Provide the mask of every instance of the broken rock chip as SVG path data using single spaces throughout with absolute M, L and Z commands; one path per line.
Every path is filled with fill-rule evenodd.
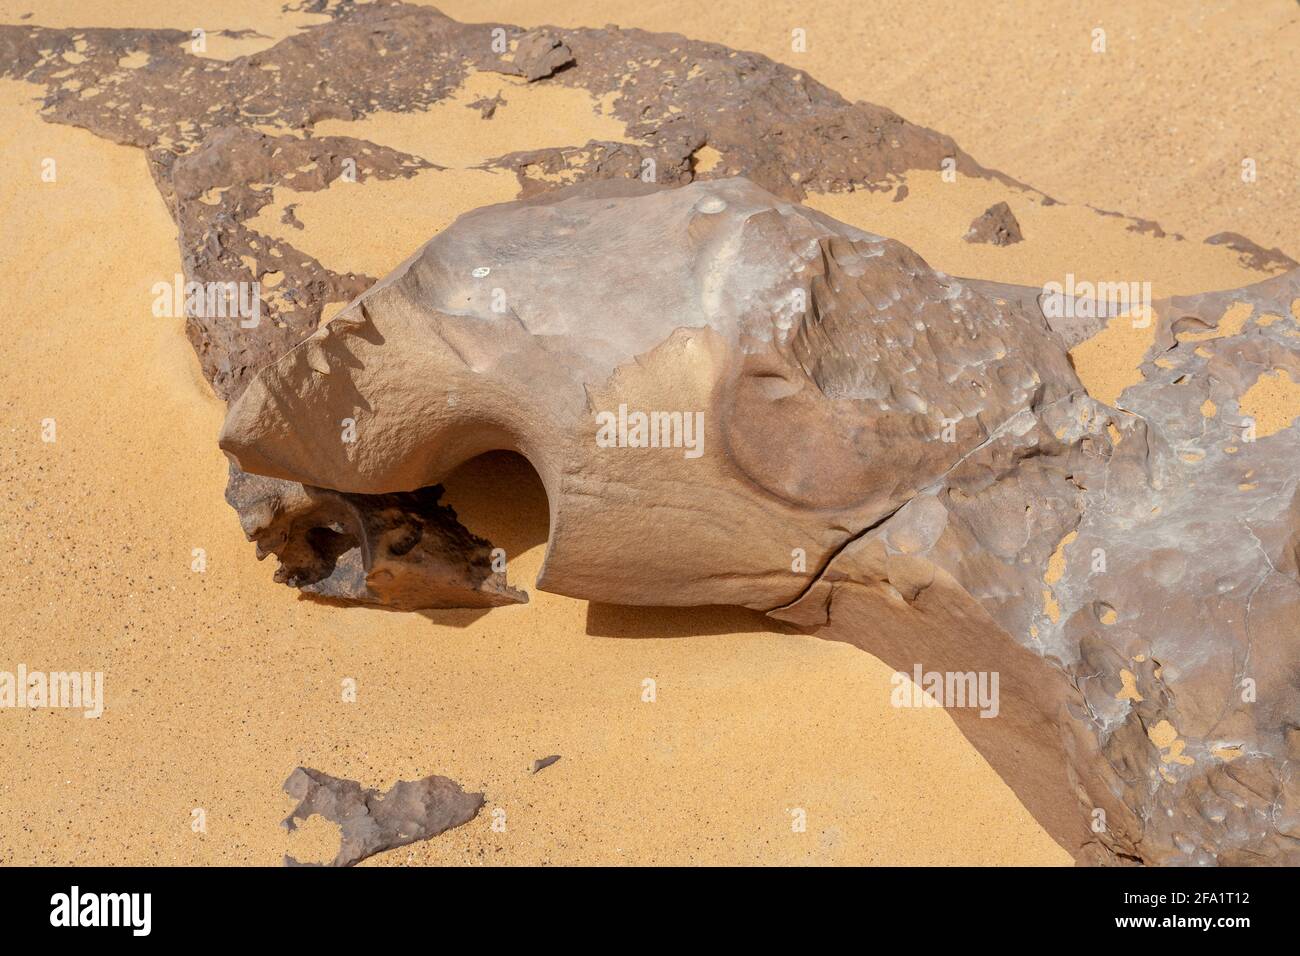
M 377 853 L 431 838 L 474 819 L 484 802 L 483 793 L 465 793 L 459 785 L 446 777 L 431 776 L 415 781 L 399 781 L 386 793 L 364 788 L 355 781 L 337 778 L 316 770 L 298 767 L 285 782 L 283 790 L 300 802 L 282 823 L 290 832 L 313 814 L 318 814 L 340 826 L 340 849 L 329 866 L 351 866 Z M 306 866 L 292 857 L 285 855 L 285 866 Z
M 530 768 L 530 772 L 535 775 L 536 774 L 557 762 L 562 758 L 558 754 L 536 759 L 533 761 Z
M 998 246 L 1006 246 L 1023 240 L 1020 226 L 1006 201 L 995 203 L 974 220 L 964 238 L 966 242 L 992 244 Z
M 512 63 L 519 73 L 531 83 L 552 75 L 559 69 L 574 62 L 572 51 L 562 40 L 546 30 L 529 31 L 520 37 L 515 48 Z
M 490 607 L 527 602 L 527 595 L 507 585 L 505 571 L 494 569 L 490 543 L 472 534 L 459 523 L 453 510 L 439 503 L 441 487 L 422 488 L 414 492 L 382 495 L 354 495 L 245 473 L 232 465 L 225 497 L 238 513 L 245 535 L 256 544 L 259 561 L 273 553 L 280 562 L 274 580 L 319 597 L 404 610 Z

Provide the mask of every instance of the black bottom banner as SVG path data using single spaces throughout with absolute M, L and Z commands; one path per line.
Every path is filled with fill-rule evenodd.
M 403 869 L 362 867 L 347 871 L 316 869 L 0 869 L 0 905 L 9 941 L 17 943 L 33 936 L 111 937 L 129 944 L 135 941 L 380 942 L 387 934 L 419 931 L 432 915 L 442 925 L 516 927 L 526 935 L 593 929 L 610 920 L 655 937 L 666 928 L 716 927 L 731 943 L 751 933 L 767 937 L 778 923 L 794 929 L 812 919 L 818 930 L 883 931 L 894 935 L 910 926 L 921 943 L 974 938 L 1075 941 L 1096 936 L 1181 940 L 1192 934 L 1228 939 L 1262 928 L 1278 933 L 1290 924 L 1282 908 L 1294 905 L 1295 872 L 1286 870 L 1080 869 L 777 869 L 717 870 L 559 869 L 542 873 L 524 869 Z

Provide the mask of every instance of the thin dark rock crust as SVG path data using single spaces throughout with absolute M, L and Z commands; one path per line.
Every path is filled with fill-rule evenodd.
M 1238 233 L 1224 231 L 1206 238 L 1205 243 L 1211 245 L 1222 245 L 1238 253 L 1243 265 L 1249 268 L 1261 271 L 1291 270 L 1300 266 L 1296 261 L 1276 247 L 1267 249 Z

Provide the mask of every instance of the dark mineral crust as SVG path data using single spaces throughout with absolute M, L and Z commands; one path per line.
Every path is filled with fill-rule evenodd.
M 1222 245 L 1238 253 L 1246 267 L 1263 271 L 1278 269 L 1292 270 L 1300 266 L 1300 264 L 1277 248 L 1266 249 L 1243 235 L 1233 232 L 1221 232 L 1206 238 L 1205 242 L 1210 245 Z
M 335 18 L 250 56 L 220 62 L 189 53 L 188 34 L 177 30 L 51 29 L 34 26 L 0 26 L 0 74 L 46 86 L 44 117 L 144 149 L 155 179 L 177 222 L 186 280 L 254 282 L 267 273 L 285 271 L 288 305 L 271 307 L 255 329 L 242 329 L 224 317 L 190 317 L 187 329 L 214 390 L 227 401 L 241 393 L 250 376 L 316 329 L 324 304 L 351 300 L 378 278 L 334 273 L 300 250 L 252 231 L 245 223 L 272 200 L 274 188 L 321 189 L 339 175 L 342 158 L 355 159 L 357 180 L 408 176 L 432 163 L 347 137 L 299 138 L 318 121 L 424 109 L 454 93 L 471 69 L 584 88 L 597 97 L 618 91 L 612 110 L 639 144 L 591 143 L 500 157 L 494 163 L 517 171 L 529 191 L 547 187 L 523 180 L 522 167 L 539 162 L 549 171 L 566 170 L 578 181 L 640 174 L 642 159 L 654 159 L 660 184 L 678 184 L 694 179 L 692 156 L 706 144 L 724 157 L 718 175 L 743 175 L 788 200 L 800 200 L 808 190 L 891 189 L 886 180 L 914 168 L 937 169 L 949 158 L 963 174 L 1010 179 L 978 165 L 948 137 L 910 123 L 885 108 L 849 101 L 806 75 L 761 56 L 673 35 L 614 29 L 525 29 L 497 23 L 461 24 L 430 8 L 385 0 L 363 5 L 344 0 L 312 7 Z M 137 51 L 149 54 L 147 66 L 132 70 L 118 62 Z M 60 55 L 74 48 L 74 34 L 81 39 L 80 63 L 71 64 Z M 112 91 L 88 98 L 69 91 L 69 85 Z M 211 208 L 199 198 L 209 190 L 222 190 L 220 203 Z M 504 30 L 508 49 L 494 51 L 494 30 Z M 660 82 L 663 64 L 678 64 L 673 80 Z

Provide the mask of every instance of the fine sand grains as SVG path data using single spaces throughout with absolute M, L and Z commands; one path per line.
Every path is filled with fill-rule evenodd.
M 623 124 L 600 112 L 600 103 L 584 90 L 545 84 L 528 84 L 522 79 L 472 71 L 456 94 L 426 110 L 407 113 L 379 113 L 355 122 L 332 120 L 315 125 L 315 136 L 349 135 L 419 156 L 443 168 L 424 170 L 410 178 L 352 183 L 338 178 L 325 190 L 307 192 L 277 188 L 275 200 L 248 223 L 253 229 L 289 242 L 337 271 L 356 271 L 380 278 L 465 211 L 515 199 L 520 187 L 513 172 L 482 168 L 485 162 L 508 153 L 596 140 L 628 141 Z M 473 103 L 498 96 L 504 99 L 490 118 L 484 118 Z M 287 205 L 294 205 L 294 217 L 306 228 L 298 229 L 281 221 Z
M 705 5 L 651 0 L 426 0 L 460 21 L 599 27 L 609 24 L 670 32 L 759 52 L 806 73 L 848 98 L 887 106 L 912 122 L 942 131 L 977 159 L 1070 204 L 1087 204 L 1152 219 L 1196 244 L 1219 231 L 1232 230 L 1300 259 L 1300 206 L 1293 199 L 1300 172 L 1300 125 L 1293 121 L 1293 105 L 1300 100 L 1300 7 L 1292 0 L 1203 0 L 1197 3 L 1135 3 L 1130 0 L 993 0 L 960 4 L 945 0 L 821 0 L 719 0 Z

